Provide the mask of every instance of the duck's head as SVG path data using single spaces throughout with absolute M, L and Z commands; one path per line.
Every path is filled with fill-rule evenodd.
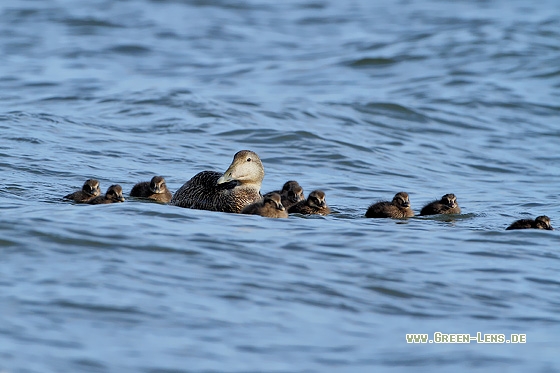
M 410 203 L 408 194 L 405 192 L 398 192 L 394 197 L 392 201 L 393 204 L 400 208 L 408 208 L 410 207 Z
M 91 196 L 95 197 L 100 195 L 101 193 L 99 186 L 99 181 L 95 179 L 89 179 L 83 184 L 82 191 L 85 193 Z
M 281 197 L 278 193 L 274 193 L 269 196 L 265 197 L 263 202 L 265 205 L 269 205 L 278 210 L 282 211 L 286 210 L 285 209 L 281 202 Z
M 325 194 L 323 191 L 319 190 L 314 190 L 316 191 L 311 192 L 308 197 L 307 199 L 307 203 L 310 207 L 321 208 L 326 207 Z
M 551 225 L 551 221 L 549 217 L 547 216 L 538 216 L 535 220 L 535 222 L 537 226 L 539 229 L 554 230 L 552 226 Z
M 242 184 L 255 184 L 260 186 L 264 177 L 264 168 L 259 157 L 255 152 L 248 150 L 243 150 L 236 153 L 230 166 L 218 180 L 217 183 L 218 184 L 234 181 L 240 182 Z
M 155 176 L 151 179 L 150 183 L 150 187 L 149 187 L 152 193 L 158 194 L 163 193 L 166 191 L 166 184 L 165 179 L 161 176 Z
M 298 185 L 293 187 L 293 189 L 286 191 L 286 195 L 289 201 L 293 203 L 296 203 L 305 199 L 302 187 Z
M 441 198 L 440 202 L 445 205 L 449 207 L 449 208 L 453 208 L 457 207 L 457 200 L 455 195 L 453 194 L 446 194 Z
M 124 202 L 125 200 L 122 194 L 122 188 L 121 186 L 117 184 L 118 185 L 111 185 L 108 189 L 105 195 L 106 198 L 113 201 L 118 202 Z

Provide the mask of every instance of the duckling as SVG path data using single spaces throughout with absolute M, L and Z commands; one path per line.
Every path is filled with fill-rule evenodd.
M 405 192 L 400 192 L 396 194 L 391 202 L 387 201 L 378 202 L 370 206 L 367 211 L 365 216 L 368 218 L 406 218 L 413 217 L 414 213 L 410 206 L 409 195 Z
M 445 194 L 440 200 L 436 200 L 428 204 L 421 209 L 420 215 L 425 215 L 448 214 L 460 214 L 461 210 L 457 202 L 456 196 L 453 194 Z
M 130 197 L 138 197 L 147 198 L 158 202 L 167 203 L 171 200 L 172 194 L 167 188 L 165 180 L 162 176 L 154 176 L 150 182 L 141 182 L 136 184 L 132 189 L 130 193 Z
M 281 202 L 281 198 L 280 194 L 276 193 L 272 193 L 264 196 L 262 201 L 256 202 L 243 208 L 241 211 L 242 214 L 248 214 L 259 215 L 264 217 L 275 218 L 288 218 L 288 213 L 284 207 Z
M 290 207 L 288 211 L 289 213 L 312 214 L 327 215 L 331 213 L 331 209 L 327 205 L 325 199 L 325 193 L 320 190 L 315 190 L 309 194 L 307 200 L 297 202 L 297 203 Z
M 122 194 L 122 187 L 117 184 L 115 185 L 111 185 L 107 190 L 106 194 L 103 196 L 98 196 L 87 203 L 91 204 L 107 204 L 120 202 L 124 202 L 125 200 Z
M 288 181 L 283 185 L 282 190 L 278 191 L 273 191 L 265 194 L 264 196 L 270 195 L 274 193 L 280 194 L 282 199 L 282 203 L 285 208 L 288 209 L 296 203 L 305 200 L 303 189 L 298 183 L 297 181 Z
M 77 203 L 86 203 L 100 195 L 99 181 L 95 179 L 87 179 L 83 185 L 82 190 L 69 194 L 63 197 L 65 199 L 69 199 L 74 201 Z
M 259 157 L 254 151 L 243 150 L 236 153 L 230 167 L 223 173 L 208 171 L 200 172 L 184 184 L 172 197 L 170 204 L 181 207 L 195 209 L 238 213 L 246 206 L 252 203 L 260 201 L 262 197 L 260 190 L 264 174 L 264 168 Z
M 525 229 L 535 229 L 554 230 L 551 224 L 550 218 L 547 216 L 538 216 L 535 220 L 529 219 L 522 219 L 516 221 L 506 228 L 506 230 Z

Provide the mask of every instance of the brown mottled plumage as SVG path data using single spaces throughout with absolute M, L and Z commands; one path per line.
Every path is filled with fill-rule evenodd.
M 99 186 L 99 181 L 95 179 L 88 179 L 83 185 L 82 190 L 64 196 L 65 199 L 69 199 L 74 201 L 78 203 L 86 203 L 93 199 L 101 194 Z
M 460 214 L 461 210 L 457 202 L 455 194 L 445 194 L 440 200 L 436 200 L 428 204 L 421 209 L 420 215 L 425 215 L 448 214 Z
M 264 217 L 275 218 L 288 218 L 288 213 L 284 207 L 281 202 L 281 198 L 280 194 L 276 193 L 271 193 L 264 196 L 262 201 L 256 202 L 243 208 L 241 211 L 242 214 L 248 214 L 259 215 Z
M 180 207 L 216 211 L 238 213 L 246 206 L 262 199 L 260 192 L 262 181 L 264 177 L 264 169 L 258 154 L 248 150 L 243 150 L 236 153 L 230 167 L 222 174 L 211 171 L 200 172 L 184 184 L 172 197 L 170 204 Z
M 535 229 L 554 230 L 551 224 L 550 218 L 546 216 L 538 216 L 535 220 L 529 219 L 522 219 L 516 221 L 506 228 L 506 230 L 525 229 Z
M 132 189 L 130 193 L 130 197 L 136 197 L 147 198 L 158 202 L 167 203 L 172 199 L 172 194 L 167 188 L 165 180 L 162 176 L 154 176 L 150 182 L 141 182 L 136 184 Z
M 120 202 L 124 202 L 125 200 L 122 194 L 122 186 L 118 185 L 111 185 L 104 196 L 98 196 L 87 203 L 91 204 L 107 204 Z
M 278 191 L 274 191 L 264 194 L 265 197 L 276 193 L 281 195 L 282 204 L 287 210 L 292 206 L 300 201 L 305 200 L 303 189 L 298 183 L 297 181 L 288 181 L 283 185 L 282 190 Z
M 288 211 L 289 213 L 312 214 L 327 215 L 331 213 L 330 209 L 327 205 L 325 199 L 325 193 L 320 190 L 316 190 L 311 192 L 306 200 L 297 203 L 290 207 Z
M 414 213 L 410 206 L 409 197 L 407 193 L 403 192 L 400 192 L 396 194 L 391 202 L 387 201 L 378 202 L 370 206 L 367 211 L 365 216 L 368 218 L 406 218 L 414 216 Z

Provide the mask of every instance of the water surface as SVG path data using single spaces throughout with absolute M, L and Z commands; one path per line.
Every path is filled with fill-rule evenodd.
M 550 0 L 532 4 L 521 1 L 283 1 L 103 1 L 98 2 L 33 0 L 0 4 L 0 133 L 0 206 L 0 290 L 0 370 L 7 372 L 254 372 L 486 371 L 559 372 L 559 231 L 504 231 L 513 220 L 546 214 L 560 227 L 558 210 L 560 82 L 560 4 Z M 60 199 L 94 176 L 104 189 L 118 182 L 127 193 L 135 183 L 162 174 L 173 191 L 200 170 L 225 171 L 237 150 L 256 150 L 265 165 L 264 192 L 279 188 L 286 180 L 297 179 L 307 193 L 322 188 L 334 213 L 326 217 L 292 217 L 282 220 L 191 210 L 133 200 L 121 204 L 96 206 L 73 205 Z M 455 193 L 464 213 L 449 220 L 437 216 L 401 221 L 363 218 L 368 204 L 408 191 L 414 210 L 446 193 Z M 406 344 L 406 333 L 526 333 L 527 344 Z

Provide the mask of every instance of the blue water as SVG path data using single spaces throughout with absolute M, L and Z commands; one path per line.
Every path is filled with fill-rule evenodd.
M 127 1 L 27 0 L 0 3 L 0 265 L 0 372 L 358 372 L 455 371 L 560 372 L 560 277 L 560 231 L 504 231 L 513 220 L 547 214 L 560 229 L 559 201 L 560 85 L 560 2 L 552 1 L 348 1 L 131 0 Z M 259 153 L 266 171 L 262 192 L 279 189 L 286 180 L 296 179 L 307 193 L 322 188 L 334 213 L 326 217 L 293 216 L 285 220 L 186 209 L 134 200 L 112 205 L 74 205 L 61 199 L 89 178 L 99 178 L 102 190 L 118 182 L 127 194 L 135 183 L 162 174 L 173 192 L 200 170 L 224 171 L 241 148 Z M 363 218 L 368 204 L 408 191 L 414 211 L 446 193 L 456 194 L 463 213 L 451 220 L 440 217 L 420 217 L 402 221 Z M 525 334 L 526 344 L 406 344 L 407 333 Z

